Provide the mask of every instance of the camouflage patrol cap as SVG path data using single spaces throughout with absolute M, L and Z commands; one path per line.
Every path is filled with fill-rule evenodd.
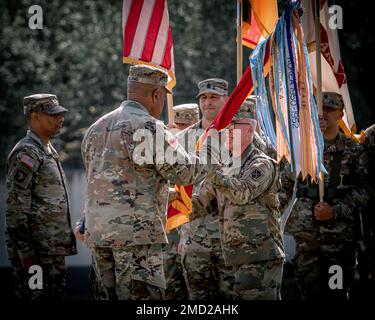
M 257 99 L 255 95 L 251 95 L 244 101 L 240 107 L 239 111 L 234 115 L 233 120 L 243 119 L 246 118 L 257 119 L 256 114 L 256 101 Z
M 168 93 L 172 94 L 172 91 L 167 87 L 168 79 L 168 75 L 166 71 L 151 66 L 145 65 L 132 65 L 129 70 L 128 82 L 136 82 L 164 87 Z
M 342 95 L 339 94 L 334 92 L 322 92 L 322 98 L 323 100 L 322 105 L 329 108 L 341 110 L 341 112 L 344 108 L 344 104 Z
M 44 112 L 53 115 L 66 112 L 69 110 L 59 105 L 56 95 L 50 94 L 35 94 L 28 96 L 24 97 L 23 101 L 24 113 L 25 115 L 29 114 L 33 112 Z
M 228 95 L 228 83 L 226 80 L 215 78 L 211 78 L 213 79 L 207 79 L 199 82 L 198 85 L 199 92 L 197 96 L 195 97 L 199 98 L 202 94 L 207 93 L 211 93 L 219 95 Z
M 184 104 L 178 105 L 173 107 L 174 115 L 174 122 L 177 123 L 190 124 L 188 123 L 197 122 L 199 119 L 199 109 L 198 105 L 193 103 L 188 103 L 190 104 Z

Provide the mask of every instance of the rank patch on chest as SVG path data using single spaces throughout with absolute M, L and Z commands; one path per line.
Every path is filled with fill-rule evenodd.
M 256 180 L 260 178 L 263 174 L 261 170 L 257 169 L 253 170 L 251 173 L 251 177 Z

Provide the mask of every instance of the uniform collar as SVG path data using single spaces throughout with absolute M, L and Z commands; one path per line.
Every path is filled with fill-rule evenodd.
M 249 145 L 241 155 L 241 167 L 250 156 L 254 149 L 253 147 L 253 143 L 250 143 Z
M 137 114 L 141 114 L 150 115 L 148 110 L 147 110 L 145 106 L 138 102 L 133 100 L 127 100 L 123 101 L 120 107 L 124 108 L 122 109 L 128 108 L 133 109 L 132 111 Z
M 250 156 L 251 154 L 254 150 L 253 144 L 251 143 L 239 157 L 233 158 L 228 163 L 224 164 L 228 166 L 232 166 L 235 161 L 233 159 L 238 159 L 240 156 L 241 166 L 242 167 L 246 161 Z
M 31 130 L 28 130 L 27 132 L 27 136 L 36 142 L 43 150 L 46 154 L 47 155 L 57 155 L 57 153 L 54 149 L 51 143 L 45 144 L 36 133 Z
M 324 151 L 327 152 L 331 152 L 342 151 L 344 148 L 343 134 L 339 132 L 335 139 L 332 141 L 324 141 Z

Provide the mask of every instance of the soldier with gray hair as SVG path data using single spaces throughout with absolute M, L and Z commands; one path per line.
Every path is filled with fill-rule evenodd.
M 282 236 L 280 228 L 280 217 L 278 195 L 280 185 L 278 169 L 274 160 L 269 157 L 253 145 L 253 137 L 256 125 L 248 105 L 244 103 L 232 120 L 226 131 L 226 146 L 231 152 L 233 156 L 233 162 L 225 165 L 214 175 L 209 179 L 204 180 L 193 192 L 193 209 L 191 217 L 192 220 L 209 214 L 215 206 L 218 210 L 220 237 L 224 260 L 227 267 L 232 267 L 234 280 L 230 298 L 245 300 L 275 300 L 280 298 L 284 254 Z M 233 165 L 235 157 L 241 160 L 240 170 Z M 234 130 L 239 130 L 241 139 L 237 139 L 239 135 L 233 134 Z
M 64 119 L 63 114 L 68 110 L 59 105 L 56 95 L 48 94 L 35 94 L 24 98 L 24 113 L 26 117 L 29 129 L 25 137 L 17 143 L 7 158 L 6 232 L 6 241 L 8 252 L 8 257 L 11 262 L 15 279 L 17 297 L 24 299 L 60 299 L 64 297 L 66 275 L 65 256 L 76 254 L 76 243 L 71 227 L 66 178 L 59 160 L 59 156 L 51 142 L 51 138 L 58 134 L 62 126 Z M 34 265 L 40 266 L 42 270 L 42 288 L 31 288 L 29 284 L 30 277 L 33 273 L 29 274 L 29 268 Z
M 122 103 L 120 107 L 102 117 L 89 128 L 82 142 L 82 155 L 87 177 L 87 190 L 84 210 L 85 218 L 85 241 L 90 248 L 96 264 L 97 277 L 103 286 L 105 299 L 164 299 L 166 285 L 163 267 L 162 248 L 167 241 L 165 230 L 165 215 L 168 196 L 169 181 L 176 184 L 185 185 L 204 178 L 211 166 L 199 165 L 199 158 L 192 160 L 195 155 L 189 156 L 162 122 L 157 120 L 161 114 L 167 93 L 171 92 L 167 86 L 168 74 L 163 70 L 144 65 L 130 66 L 128 80 L 127 93 L 128 99 Z M 175 162 L 163 157 L 167 151 L 182 161 Z
M 290 165 L 285 158 L 282 158 L 279 163 L 280 171 L 280 175 L 282 186 L 280 192 L 278 193 L 280 204 L 279 208 L 282 215 L 291 202 L 293 192 L 294 184 L 294 180 L 291 175 L 291 170 Z M 277 153 L 275 148 L 268 142 L 266 137 L 260 133 L 260 134 L 256 131 L 254 131 L 253 145 L 268 156 L 277 161 Z M 242 111 L 246 108 L 248 113 L 248 117 L 256 120 L 258 119 L 256 111 L 256 105 L 259 98 L 254 95 L 250 95 L 243 103 L 241 107 Z M 257 123 L 257 130 L 259 130 L 259 126 Z

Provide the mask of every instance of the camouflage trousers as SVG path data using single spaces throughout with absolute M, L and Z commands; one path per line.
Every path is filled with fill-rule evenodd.
M 118 248 L 92 248 L 92 254 L 94 262 L 97 281 L 100 281 L 102 293 L 100 295 L 100 299 L 109 300 L 160 300 L 165 298 L 165 281 L 162 256 L 162 244 L 152 244 L 150 245 L 141 245 Z
M 65 264 L 65 256 L 47 256 L 43 257 L 39 257 L 39 265 L 42 269 L 42 288 L 31 289 L 29 282 L 34 283 L 32 276 L 37 275 L 35 271 L 30 273 L 22 267 L 19 259 L 12 259 L 11 261 L 14 280 L 16 298 L 20 299 L 33 300 L 60 300 L 64 299 L 65 295 L 66 276 L 67 272 Z
M 232 299 L 233 295 L 234 277 L 234 271 L 232 266 L 226 266 L 223 257 L 220 239 L 208 238 L 201 242 L 197 242 L 189 238 L 183 246 L 182 255 L 182 263 L 184 270 L 184 275 L 188 289 L 189 295 L 189 299 L 194 300 L 209 300 L 221 298 L 228 299 Z
M 283 268 L 283 259 L 276 259 L 274 260 L 268 260 L 245 264 L 235 267 L 235 282 L 233 290 L 235 300 L 281 300 L 281 288 Z
M 354 243 L 343 240 L 339 241 L 324 242 L 317 240 L 308 240 L 295 236 L 296 246 L 296 254 L 293 259 L 293 263 L 295 268 L 295 276 L 297 284 L 301 292 L 302 299 L 312 300 L 335 299 L 347 300 L 348 296 L 348 292 L 354 280 L 355 262 L 355 248 Z M 331 289 L 328 282 L 335 272 L 329 272 L 330 267 L 335 265 L 342 267 L 342 277 L 343 289 Z
M 89 275 L 89 279 L 91 284 L 92 289 L 92 293 L 95 300 L 105 300 L 105 295 L 106 295 L 101 281 L 97 278 L 96 274 L 98 273 L 98 269 L 94 258 L 92 258 L 92 262 Z
M 178 251 L 179 236 L 177 229 L 173 229 L 168 235 L 169 242 L 163 249 L 163 256 L 164 270 L 166 282 L 166 290 L 165 294 L 166 300 L 183 300 L 188 298 L 188 293 L 185 281 L 183 274 L 183 270 L 181 262 L 181 257 Z

